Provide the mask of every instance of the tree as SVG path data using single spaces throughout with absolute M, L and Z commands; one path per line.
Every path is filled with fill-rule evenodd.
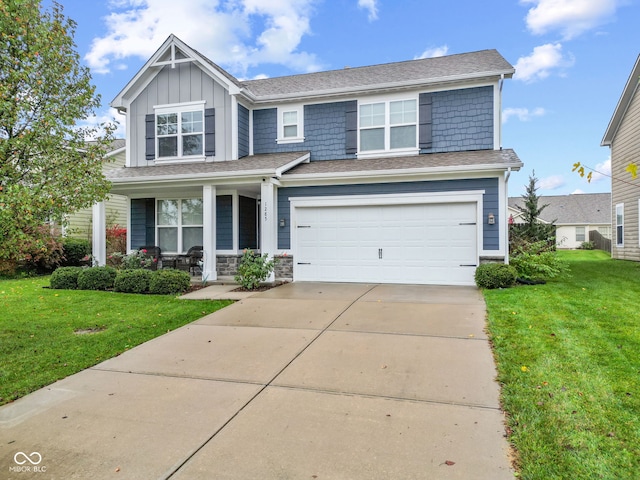
M 0 263 L 13 265 L 25 254 L 21 250 L 44 222 L 62 217 L 104 199 L 110 186 L 102 171 L 104 157 L 116 126 L 110 122 L 94 126 L 82 123 L 92 117 L 100 106 L 100 96 L 96 95 L 88 68 L 82 66 L 73 40 L 76 24 L 64 15 L 61 6 L 55 2 L 48 11 L 43 9 L 40 0 L 0 0 L 0 185 L 4 187 L 0 193 Z
M 539 205 L 540 198 L 537 194 L 538 187 L 537 186 L 538 180 L 535 176 L 535 170 L 529 177 L 529 182 L 526 188 L 525 194 L 521 195 L 524 204 L 515 206 L 522 214 L 523 224 L 519 225 L 512 225 L 512 236 L 516 236 L 528 242 L 547 241 L 549 238 L 554 236 L 555 228 L 554 222 L 545 224 L 540 222 L 540 215 L 548 205 Z

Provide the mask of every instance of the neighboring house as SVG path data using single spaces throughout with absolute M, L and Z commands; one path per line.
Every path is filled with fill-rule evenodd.
M 87 208 L 79 211 L 67 217 L 67 223 L 63 231 L 63 235 L 67 236 L 91 240 L 92 234 L 92 208 Z M 122 226 L 126 226 L 127 220 L 127 197 L 120 195 L 110 194 L 105 203 L 107 225 L 117 224 Z M 121 168 L 125 166 L 126 152 L 125 144 L 125 139 L 116 139 L 111 143 L 109 152 L 105 155 L 108 160 L 104 165 L 103 171 L 107 176 L 109 171 L 115 168 Z
M 606 238 L 611 239 L 611 193 L 598 193 L 596 194 L 578 194 L 555 196 L 540 196 L 538 206 L 546 205 L 539 217 L 539 222 L 549 224 L 554 223 L 556 227 L 556 244 L 558 249 L 575 249 L 580 247 L 582 243 L 589 240 L 589 232 L 596 231 Z M 522 213 L 516 206 L 523 206 L 523 199 L 519 197 L 509 197 L 509 213 L 515 224 L 523 223 Z
M 639 91 L 640 69 L 640 57 L 639 55 L 628 79 L 600 145 L 610 147 L 611 159 L 612 197 L 612 227 L 613 231 L 612 246 L 612 258 L 640 261 L 639 213 L 640 209 L 640 179 L 634 179 L 626 169 L 629 164 L 634 163 L 638 165 L 640 161 L 640 95 Z
M 511 172 L 523 166 L 513 150 L 501 148 L 501 94 L 503 79 L 512 77 L 515 69 L 495 50 L 324 72 L 247 81 L 239 81 L 172 34 L 110 104 L 127 116 L 126 167 L 110 172 L 114 192 L 129 197 L 129 249 L 158 244 L 164 255 L 185 253 L 191 245 L 204 245 L 203 276 L 209 280 L 232 274 L 244 248 L 253 248 L 278 259 L 276 276 L 301 281 L 373 282 L 472 285 L 476 265 L 486 261 L 504 262 L 507 258 L 507 183 Z M 104 205 L 94 206 L 96 232 L 104 231 Z M 104 242 L 95 234 L 94 255 L 104 262 Z

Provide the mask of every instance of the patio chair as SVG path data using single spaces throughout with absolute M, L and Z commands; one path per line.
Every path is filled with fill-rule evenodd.
M 177 267 L 188 271 L 192 275 L 202 272 L 203 246 L 193 246 L 189 248 L 186 254 L 178 257 L 178 262 Z
M 143 246 L 138 249 L 140 251 L 146 251 L 145 255 L 153 260 L 152 265 L 148 268 L 151 270 L 157 270 L 159 262 L 161 261 L 161 248 L 157 246 Z

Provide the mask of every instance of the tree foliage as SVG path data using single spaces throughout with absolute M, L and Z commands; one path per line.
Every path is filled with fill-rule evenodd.
M 512 236 L 516 236 L 528 242 L 547 241 L 555 235 L 555 221 L 550 223 L 541 223 L 540 219 L 540 215 L 548 205 L 539 205 L 540 196 L 536 193 L 538 189 L 537 184 L 538 180 L 533 171 L 529 178 L 529 182 L 526 188 L 525 194 L 522 195 L 523 204 L 515 206 L 522 214 L 523 223 L 520 225 L 513 225 L 511 230 Z
M 48 11 L 43 9 L 40 0 L 1 0 L 0 5 L 0 189 L 0 262 L 11 263 L 20 259 L 20 249 L 33 230 L 45 222 L 87 207 L 104 198 L 109 191 L 109 184 L 102 172 L 103 160 L 116 125 L 109 123 L 83 126 L 83 122 L 93 117 L 100 104 L 100 98 L 95 92 L 89 70 L 81 65 L 73 38 L 76 24 L 64 15 L 61 6 L 55 2 Z

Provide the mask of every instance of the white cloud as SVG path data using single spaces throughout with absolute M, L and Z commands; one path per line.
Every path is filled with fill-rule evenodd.
M 541 179 L 538 184 L 540 190 L 554 190 L 561 187 L 565 185 L 565 181 L 563 175 L 553 175 L 548 177 Z
M 414 57 L 414 59 L 421 59 L 439 57 L 447 55 L 449 49 L 448 45 L 441 45 L 443 46 L 431 47 L 426 49 L 423 53 L 418 56 Z
M 368 11 L 368 17 L 369 21 L 375 21 L 378 17 L 378 0 L 358 0 L 358 5 L 359 7 Z
M 533 4 L 526 17 L 527 28 L 534 34 L 539 35 L 559 31 L 565 40 L 574 38 L 585 32 L 612 20 L 617 8 L 621 2 L 620 0 L 521 0 L 522 4 Z
M 580 189 L 577 189 L 570 193 L 573 195 L 574 194 L 582 194 L 586 193 L 584 191 Z
M 310 24 L 314 0 L 235 0 L 224 2 L 217 0 L 192 0 L 187 8 L 177 8 L 174 0 L 120 0 L 110 3 L 112 13 L 105 18 L 107 35 L 93 39 L 90 50 L 85 59 L 95 73 L 106 73 L 113 69 L 122 69 L 122 60 L 131 57 L 147 60 L 172 32 L 191 46 L 216 62 L 224 65 L 238 75 L 244 74 L 249 67 L 262 63 L 282 64 L 295 70 L 305 72 L 316 71 L 321 68 L 314 54 L 296 51 L 303 36 L 311 33 Z
M 502 113 L 502 122 L 505 123 L 512 117 L 516 117 L 520 121 L 525 122 L 537 117 L 545 116 L 546 112 L 544 108 L 539 107 L 532 110 L 530 110 L 527 108 L 505 108 Z
M 569 67 L 573 65 L 574 61 L 573 57 L 569 55 L 564 55 L 562 51 L 562 46 L 559 42 L 555 44 L 547 44 L 535 47 L 529 56 L 519 58 L 515 66 L 516 72 L 514 75 L 514 79 L 520 80 L 528 83 L 533 81 L 545 79 L 554 71 Z
M 605 161 L 596 165 L 593 172 L 592 176 L 591 181 L 594 182 L 602 180 L 609 180 L 611 176 L 611 159 L 610 157 Z

